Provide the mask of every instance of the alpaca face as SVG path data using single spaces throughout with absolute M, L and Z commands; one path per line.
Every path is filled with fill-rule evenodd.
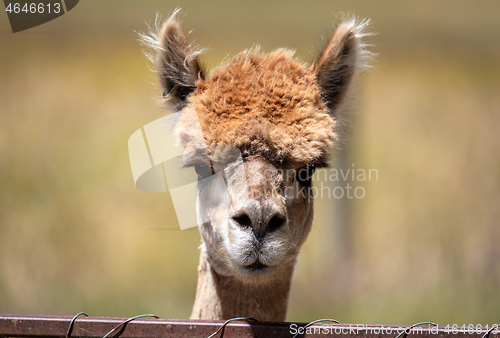
M 230 64 L 217 70 L 211 77 L 196 82 L 197 88 L 188 99 L 175 129 L 178 141 L 184 150 L 184 166 L 193 166 L 199 175 L 197 208 L 201 234 L 212 267 L 221 275 L 232 276 L 248 283 L 266 283 L 279 276 L 282 270 L 292 267 L 296 257 L 311 228 L 312 216 L 312 197 L 310 193 L 312 175 L 316 167 L 325 166 L 327 151 L 336 137 L 333 131 L 334 122 L 320 96 L 319 88 L 313 72 L 292 59 L 291 52 L 277 51 L 263 56 L 257 52 L 242 53 Z
M 246 283 L 263 283 L 271 281 L 274 277 L 278 277 L 282 269 L 292 267 L 299 250 L 311 228 L 312 214 L 312 199 L 310 193 L 311 181 L 313 170 L 309 167 L 299 170 L 282 168 L 259 156 L 247 158 L 221 166 L 217 165 L 215 171 L 224 174 L 207 177 L 203 175 L 210 174 L 198 167 L 200 178 L 198 185 L 198 215 L 204 218 L 200 220 L 200 230 L 211 265 L 220 275 L 233 276 Z
M 199 176 L 197 206 L 198 221 L 203 242 L 211 267 L 220 275 L 232 276 L 248 284 L 268 283 L 294 264 L 295 259 L 311 228 L 313 204 L 310 188 L 312 175 L 315 169 L 326 165 L 329 149 L 338 142 L 338 117 L 347 96 L 355 69 L 361 66 L 368 55 L 359 39 L 367 22 L 356 25 L 353 20 L 340 24 L 317 61 L 310 67 L 294 61 L 292 52 L 281 50 L 266 54 L 254 50 L 241 53 L 229 64 L 218 69 L 208 76 L 199 65 L 197 52 L 191 48 L 175 18 L 175 14 L 159 28 L 159 32 L 143 38 L 156 52 L 153 57 L 164 95 L 166 106 L 181 113 L 174 130 L 176 138 L 183 151 L 184 166 L 193 166 Z

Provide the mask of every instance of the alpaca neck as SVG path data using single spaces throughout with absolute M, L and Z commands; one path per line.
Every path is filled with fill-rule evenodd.
M 219 275 L 210 265 L 206 252 L 202 249 L 198 271 L 198 282 L 195 302 L 190 319 L 223 320 L 236 317 L 249 317 L 264 321 L 284 321 L 286 316 L 287 303 L 293 269 L 291 266 L 286 272 L 282 273 L 280 278 L 267 285 L 250 285 L 242 283 L 234 278 Z

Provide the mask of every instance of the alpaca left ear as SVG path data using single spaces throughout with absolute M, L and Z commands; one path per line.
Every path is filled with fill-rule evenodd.
M 162 93 L 165 98 L 165 103 L 169 106 L 177 110 L 182 109 L 187 103 L 187 98 L 196 88 L 196 81 L 199 79 L 204 79 L 204 73 L 199 61 L 198 56 L 201 52 L 194 49 L 189 43 L 176 18 L 179 9 L 177 9 L 168 20 L 167 20 L 159 27 L 158 17 L 157 20 L 157 28 L 158 32 L 153 32 L 141 35 L 143 43 L 153 49 L 153 53 L 148 56 L 154 63 L 162 89 Z
M 362 43 L 361 38 L 367 35 L 364 31 L 369 24 L 369 20 L 365 20 L 358 24 L 352 19 L 340 23 L 322 53 L 318 60 L 314 65 L 314 69 L 320 89 L 321 95 L 332 115 L 336 116 L 346 100 L 350 91 L 352 82 L 356 69 L 363 69 L 367 67 L 367 61 L 371 54 L 365 48 L 365 44 Z

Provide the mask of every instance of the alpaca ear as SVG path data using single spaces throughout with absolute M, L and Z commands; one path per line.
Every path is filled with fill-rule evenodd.
M 178 11 L 177 9 L 172 16 L 165 22 L 159 30 L 154 45 L 155 52 L 154 59 L 155 68 L 159 78 L 163 94 L 168 104 L 179 110 L 183 108 L 186 104 L 187 98 L 196 88 L 196 82 L 199 78 L 204 79 L 204 73 L 198 60 L 199 51 L 194 50 L 187 40 L 178 22 L 175 17 Z
M 314 65 L 314 69 L 319 86 L 321 95 L 332 115 L 336 116 L 348 97 L 351 87 L 351 83 L 355 73 L 356 68 L 361 69 L 368 67 L 367 58 L 372 54 L 363 48 L 366 46 L 362 43 L 361 38 L 367 35 L 364 30 L 369 24 L 368 20 L 362 21 L 359 25 L 352 19 L 340 23 L 317 61 Z

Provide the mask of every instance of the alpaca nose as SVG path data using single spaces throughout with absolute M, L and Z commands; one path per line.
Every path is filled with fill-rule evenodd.
M 265 234 L 273 232 L 281 228 L 286 224 L 287 220 L 284 210 L 275 204 L 261 205 L 257 202 L 255 203 L 249 203 L 234 213 L 232 220 L 236 223 L 238 227 L 245 229 L 251 229 L 257 238 L 262 238 Z

